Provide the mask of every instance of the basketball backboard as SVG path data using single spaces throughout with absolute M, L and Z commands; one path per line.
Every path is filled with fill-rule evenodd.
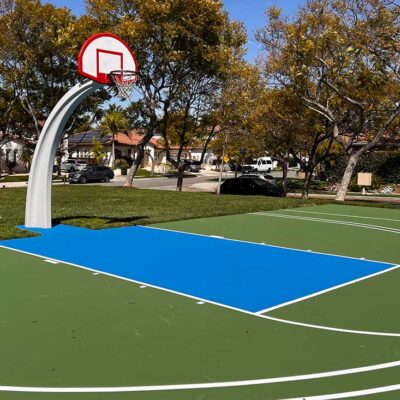
M 111 84 L 109 73 L 117 70 L 138 72 L 138 67 L 137 60 L 128 45 L 120 38 L 116 35 L 111 33 L 98 33 L 86 40 L 79 53 L 78 60 L 78 71 L 82 76 L 103 84 Z

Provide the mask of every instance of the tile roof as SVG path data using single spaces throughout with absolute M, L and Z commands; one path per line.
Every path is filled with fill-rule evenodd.
M 105 145 L 111 144 L 112 138 L 111 134 L 106 135 L 102 135 L 101 130 L 93 130 L 91 131 L 85 132 L 69 136 L 68 140 L 70 145 L 80 145 L 84 146 L 91 145 L 94 138 L 99 141 Z M 132 130 L 128 132 L 118 132 L 115 136 L 115 143 L 120 145 L 131 146 L 137 146 L 143 137 L 143 133 L 139 130 Z M 153 138 L 148 142 L 153 146 L 158 149 L 163 149 L 164 147 L 157 138 Z
M 89 131 L 69 136 L 68 139 L 69 144 L 76 145 L 92 145 L 93 141 L 93 137 L 94 138 L 104 144 L 109 140 L 109 136 L 103 136 L 99 130 L 91 130 L 93 131 Z

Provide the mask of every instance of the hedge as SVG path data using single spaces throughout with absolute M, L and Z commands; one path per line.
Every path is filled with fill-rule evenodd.
M 354 174 L 355 175 L 359 172 L 371 172 L 382 180 L 382 183 L 400 183 L 400 151 L 377 151 L 370 153 L 364 154 L 360 159 L 355 169 Z M 326 178 L 333 182 L 337 182 L 341 180 L 348 161 L 348 155 L 342 154 L 337 157 L 334 161 L 329 164 L 326 164 L 325 169 Z

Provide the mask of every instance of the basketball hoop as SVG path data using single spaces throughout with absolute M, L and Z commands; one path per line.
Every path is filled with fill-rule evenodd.
M 109 72 L 110 79 L 117 89 L 117 93 L 118 97 L 122 100 L 126 100 L 130 98 L 132 94 L 133 88 L 138 78 L 138 74 L 136 71 L 124 70 L 117 70 Z

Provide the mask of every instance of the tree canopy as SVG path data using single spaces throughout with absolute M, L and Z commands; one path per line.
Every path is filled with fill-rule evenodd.
M 270 85 L 293 89 L 299 99 L 312 111 L 322 117 L 332 136 L 350 156 L 348 168 L 343 178 L 337 199 L 343 200 L 355 165 L 362 154 L 383 145 L 390 136 L 400 134 L 395 123 L 400 113 L 400 85 L 398 69 L 399 55 L 399 8 L 392 1 L 380 0 L 310 0 L 292 20 L 282 16 L 280 10 L 275 7 L 269 9 L 267 26 L 258 32 L 258 38 L 264 48 L 264 59 L 263 68 Z M 360 149 L 360 142 L 366 142 Z

